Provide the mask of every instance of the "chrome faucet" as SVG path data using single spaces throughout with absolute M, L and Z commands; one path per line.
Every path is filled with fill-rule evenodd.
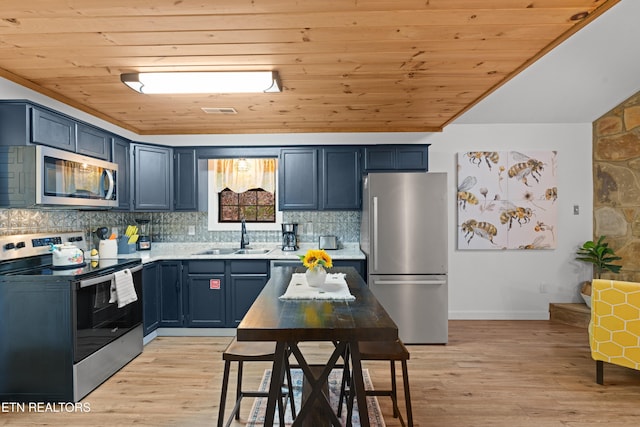
M 249 241 L 249 237 L 247 232 L 246 227 L 245 219 L 242 219 L 241 224 L 241 238 L 240 247 L 241 249 L 245 249 L 250 242 Z

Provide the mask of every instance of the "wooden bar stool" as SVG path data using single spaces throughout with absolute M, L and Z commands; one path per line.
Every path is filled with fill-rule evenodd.
M 390 396 L 393 406 L 393 416 L 399 419 L 402 426 L 408 425 L 409 427 L 413 427 L 413 421 L 407 364 L 410 354 L 400 339 L 395 341 L 367 341 L 359 342 L 358 347 L 362 361 L 390 361 L 391 386 L 391 390 L 382 390 L 378 389 L 365 391 L 366 396 Z M 406 424 L 399 410 L 397 398 L 397 389 L 395 363 L 397 361 L 401 362 L 406 410 L 407 424 Z M 345 393 L 348 395 L 347 404 L 347 425 L 351 425 L 351 421 L 353 406 L 354 394 L 345 390 L 346 386 L 350 384 L 350 378 L 347 377 L 347 381 L 343 381 L 343 390 L 341 394 Z
M 225 362 L 217 426 L 222 427 L 224 418 L 225 407 L 229 378 L 231 362 L 238 362 L 237 386 L 236 391 L 236 402 L 225 426 L 229 427 L 235 415 L 235 420 L 239 419 L 241 400 L 245 397 L 268 397 L 268 391 L 246 391 L 242 389 L 243 367 L 244 362 L 275 362 L 275 343 L 271 342 L 239 342 L 235 337 L 222 354 L 223 359 Z M 282 390 L 278 405 L 280 425 L 284 427 L 284 415 L 288 397 L 290 403 L 293 419 L 296 415 L 290 369 L 288 360 L 285 360 L 285 371 L 287 378 L 287 386 Z

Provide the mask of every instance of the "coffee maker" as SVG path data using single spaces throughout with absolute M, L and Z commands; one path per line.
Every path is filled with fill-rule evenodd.
M 294 223 L 282 223 L 282 251 L 295 251 L 298 249 L 297 234 L 297 230 L 298 224 Z

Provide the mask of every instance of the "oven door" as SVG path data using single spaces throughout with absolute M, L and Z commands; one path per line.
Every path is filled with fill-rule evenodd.
M 76 282 L 74 293 L 74 364 L 79 362 L 130 331 L 142 323 L 142 264 L 130 269 L 133 277 L 134 286 L 138 300 L 119 308 L 117 302 L 111 302 L 111 289 L 115 274 L 110 274 Z

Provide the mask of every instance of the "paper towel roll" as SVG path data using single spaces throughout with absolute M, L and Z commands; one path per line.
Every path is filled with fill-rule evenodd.
M 114 239 L 110 240 L 100 240 L 99 245 L 99 255 L 100 259 L 118 258 L 117 257 L 118 250 L 117 245 L 117 240 Z

